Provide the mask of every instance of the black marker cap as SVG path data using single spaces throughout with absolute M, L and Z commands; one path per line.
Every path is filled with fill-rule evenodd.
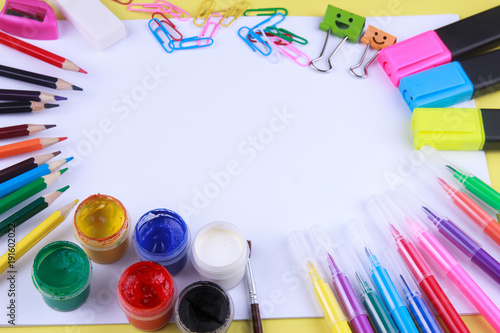
M 485 53 L 475 57 L 464 60 L 459 62 L 474 86 L 474 95 L 475 97 L 498 90 L 500 87 L 500 50 L 496 50 L 491 52 Z M 500 17 L 498 25 L 500 26 Z
M 500 41 L 500 6 L 498 6 L 469 17 L 435 30 L 435 31 L 451 53 L 454 60 L 461 57 L 465 54 L 485 46 L 494 42 Z
M 482 150 L 500 150 L 500 109 L 481 109 L 482 118 L 485 138 L 485 142 Z

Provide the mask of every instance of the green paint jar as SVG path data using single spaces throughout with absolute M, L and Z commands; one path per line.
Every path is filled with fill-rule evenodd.
M 57 241 L 49 244 L 42 248 L 35 257 L 32 269 L 32 279 L 35 286 L 41 294 L 45 302 L 52 308 L 59 311 L 70 311 L 74 310 L 82 305 L 88 297 L 90 290 L 90 283 L 92 275 L 92 266 L 88 257 L 80 247 L 73 243 L 65 241 Z

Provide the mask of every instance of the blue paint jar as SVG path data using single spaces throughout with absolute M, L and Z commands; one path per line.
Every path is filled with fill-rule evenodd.
M 178 214 L 168 209 L 156 209 L 148 212 L 142 216 L 136 224 L 133 236 L 133 242 L 136 252 L 142 261 L 153 261 L 167 268 L 170 274 L 175 275 L 179 273 L 184 267 L 187 261 L 190 241 L 190 232 L 188 226 Z

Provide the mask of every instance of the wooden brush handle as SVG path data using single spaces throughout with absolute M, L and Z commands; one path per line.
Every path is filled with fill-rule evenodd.
M 251 304 L 252 319 L 253 329 L 253 333 L 263 333 L 262 325 L 259 307 L 259 304 Z

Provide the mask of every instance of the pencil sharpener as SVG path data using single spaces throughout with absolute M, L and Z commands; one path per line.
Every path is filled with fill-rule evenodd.
M 46 2 L 39 0 L 6 0 L 5 4 L 0 14 L 0 30 L 16 36 L 29 39 L 46 40 L 53 40 L 58 39 L 58 33 L 57 18 L 55 12 Z

